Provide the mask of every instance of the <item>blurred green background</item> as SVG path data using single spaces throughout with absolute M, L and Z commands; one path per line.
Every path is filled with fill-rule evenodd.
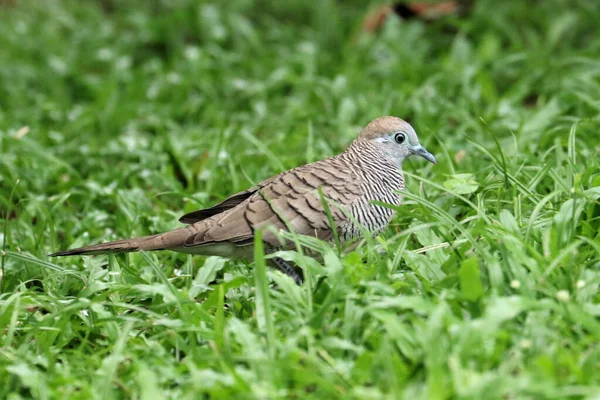
M 376 32 L 364 32 L 363 19 L 385 3 L 357 1 L 83 1 L 0 1 L 0 259 L 0 398 L 380 398 L 485 399 L 595 398 L 600 395 L 600 236 L 600 99 L 600 4 L 593 0 L 496 1 L 476 0 L 465 15 L 447 14 L 431 21 L 390 15 Z M 312 282 L 299 288 L 277 273 L 254 271 L 252 265 L 166 253 L 112 257 L 50 259 L 45 255 L 58 249 L 172 229 L 183 213 L 208 206 L 277 172 L 341 152 L 368 121 L 381 115 L 396 115 L 411 121 L 424 145 L 440 160 L 436 167 L 415 159 L 405 163 L 408 184 L 406 201 L 386 234 L 352 254 L 330 257 L 308 272 Z M 279 285 L 265 298 L 255 293 L 255 283 L 270 278 Z

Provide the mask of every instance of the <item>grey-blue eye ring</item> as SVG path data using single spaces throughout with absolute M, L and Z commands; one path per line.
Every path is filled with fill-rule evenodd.
M 394 139 L 396 143 L 401 144 L 406 140 L 406 137 L 404 133 L 399 132 L 394 135 Z

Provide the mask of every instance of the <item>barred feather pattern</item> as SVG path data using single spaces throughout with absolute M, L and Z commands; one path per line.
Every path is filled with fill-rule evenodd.
M 181 221 L 190 225 L 173 231 L 147 237 L 128 239 L 59 252 L 53 255 L 99 254 L 168 249 L 193 254 L 220 255 L 232 258 L 252 258 L 252 246 L 255 230 L 264 228 L 263 237 L 267 250 L 293 248 L 293 242 L 282 242 L 276 230 L 290 230 L 302 235 L 307 235 L 331 242 L 334 238 L 332 221 L 340 240 L 346 242 L 361 236 L 363 227 L 376 235 L 387 226 L 394 214 L 394 209 L 372 204 L 373 200 L 399 206 L 401 198 L 397 191 L 404 189 L 404 179 L 400 166 L 373 141 L 358 138 L 346 151 L 336 156 L 292 169 L 261 182 L 255 187 L 236 194 L 211 208 L 195 211 L 182 217 Z M 331 221 L 325 208 L 323 199 L 331 200 L 329 208 Z
M 360 187 L 361 195 L 349 206 L 349 213 L 358 224 L 352 222 L 343 227 L 340 238 L 344 241 L 348 241 L 361 235 L 361 225 L 375 236 L 383 231 L 395 214 L 394 210 L 390 208 L 371 203 L 375 201 L 398 206 L 401 201 L 401 196 L 397 192 L 405 189 L 405 183 L 401 168 L 394 161 L 390 159 L 375 145 L 365 141 L 359 143 L 355 141 L 344 154 L 349 164 L 355 166 L 362 176 Z

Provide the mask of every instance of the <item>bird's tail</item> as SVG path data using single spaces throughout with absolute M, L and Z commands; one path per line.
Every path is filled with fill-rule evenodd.
M 62 256 L 89 255 L 110 254 L 160 250 L 173 249 L 182 245 L 185 238 L 182 228 L 177 230 L 160 234 L 116 241 L 98 244 L 57 252 L 49 255 L 51 257 Z

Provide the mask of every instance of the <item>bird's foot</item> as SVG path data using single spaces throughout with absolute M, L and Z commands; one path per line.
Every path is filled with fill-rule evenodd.
M 290 263 L 278 257 L 271 258 L 273 264 L 276 269 L 292 278 L 298 286 L 303 283 L 303 278 L 301 273 Z

